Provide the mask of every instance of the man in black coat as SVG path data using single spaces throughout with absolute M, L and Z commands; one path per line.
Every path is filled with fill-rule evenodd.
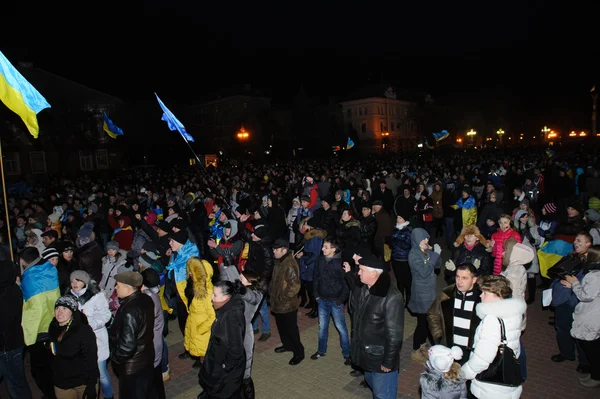
M 397 393 L 398 383 L 399 358 L 404 329 L 404 301 L 402 295 L 391 281 L 386 263 L 379 259 L 372 257 L 364 257 L 359 260 L 359 270 L 358 275 L 363 285 L 356 284 L 352 287 L 351 304 L 353 310 L 352 321 L 351 357 L 353 363 L 364 370 L 365 380 L 372 390 L 374 397 L 395 397 Z M 350 272 L 350 266 L 346 263 L 345 267 L 346 273 Z
M 151 298 L 140 291 L 143 281 L 142 275 L 136 272 L 123 272 L 115 276 L 116 283 L 115 289 L 121 302 L 110 330 L 110 337 L 111 359 L 116 373 L 119 378 L 119 396 L 124 398 L 141 399 L 157 397 L 157 391 L 154 382 L 154 348 L 153 339 L 154 317 L 154 305 Z

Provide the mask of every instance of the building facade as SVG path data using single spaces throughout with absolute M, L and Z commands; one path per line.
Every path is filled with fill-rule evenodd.
M 381 153 L 417 150 L 418 128 L 414 115 L 414 108 L 418 105 L 410 101 L 396 99 L 396 94 L 390 86 L 381 96 L 372 96 L 341 102 L 343 119 L 350 137 L 354 135 L 360 145 L 360 150 L 369 153 Z

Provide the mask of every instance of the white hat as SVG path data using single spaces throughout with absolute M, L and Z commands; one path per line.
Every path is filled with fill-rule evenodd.
M 457 346 L 453 346 L 451 349 L 446 347 L 442 345 L 434 345 L 428 350 L 429 359 L 426 364 L 432 369 L 437 370 L 443 372 L 448 372 L 455 360 L 461 360 L 463 353 L 462 349 Z

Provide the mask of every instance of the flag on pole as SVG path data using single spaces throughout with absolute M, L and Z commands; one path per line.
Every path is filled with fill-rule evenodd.
M 547 156 L 549 157 L 547 158 L 551 158 L 555 155 L 555 151 L 549 148 L 547 150 L 546 148 L 546 152 L 545 150 Z
M 437 133 L 433 133 L 433 136 L 436 141 L 437 142 L 441 141 L 448 137 L 449 135 L 448 131 L 446 130 L 442 130 L 441 132 Z
M 428 149 L 432 149 L 433 148 L 428 142 L 427 137 L 424 137 L 424 143 Z
M 108 117 L 106 113 L 104 113 L 104 121 L 103 128 L 106 133 L 112 138 L 115 139 L 120 135 L 124 135 L 123 130 L 114 124 L 110 118 Z
M 39 134 L 39 127 L 36 114 L 46 108 L 50 108 L 50 104 L 46 100 L 21 74 L 0 51 L 0 99 L 9 109 L 17 114 L 22 119 L 31 135 L 37 139 Z
M 353 146 L 354 148 L 355 143 L 352 141 L 350 137 L 348 137 L 348 139 L 346 149 L 348 150 L 352 148 Z
M 165 105 L 161 100 L 155 92 L 155 94 L 157 99 L 160 106 L 164 112 L 161 120 L 167 122 L 168 126 L 171 131 L 177 130 L 181 135 L 187 142 L 194 142 L 194 138 L 187 132 L 184 126 L 175 116 Z

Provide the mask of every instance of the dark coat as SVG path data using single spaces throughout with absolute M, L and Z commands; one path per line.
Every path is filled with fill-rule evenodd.
M 51 322 L 48 333 L 51 341 L 51 346 L 53 355 L 52 364 L 52 381 L 55 386 L 62 389 L 69 389 L 84 385 L 87 386 L 95 386 L 99 375 L 97 363 L 97 348 L 96 337 L 92 329 L 89 325 L 86 316 L 78 311 L 73 313 L 73 320 L 59 343 L 58 339 L 59 335 L 65 327 L 61 327 L 55 319 Z
M 248 259 L 245 268 L 253 271 L 267 281 L 270 281 L 272 276 L 274 265 L 274 258 L 271 243 L 272 241 L 267 237 L 257 242 L 253 241 L 251 237 L 252 233 L 246 229 L 246 225 L 245 222 L 238 222 L 238 233 L 243 240 L 249 244 Z
M 8 352 L 24 346 L 24 336 L 22 326 L 23 298 L 21 290 L 16 283 L 16 266 L 10 261 L 0 262 L 0 302 L 2 305 L 0 307 L 0 352 Z
M 94 281 L 101 281 L 102 275 L 102 259 L 104 255 L 104 252 L 95 240 L 76 249 L 74 254 L 74 258 L 79 269 L 87 272 Z
M 149 367 L 153 367 L 154 357 L 155 357 L 153 339 L 154 317 L 154 304 L 151 298 L 140 291 L 135 292 L 121 301 L 110 330 L 110 336 L 111 360 L 119 375 L 133 375 Z
M 199 373 L 199 383 L 210 398 L 231 398 L 240 391 L 246 365 L 246 353 L 244 347 L 244 339 L 246 324 L 244 313 L 245 305 L 241 296 L 235 295 L 216 312 L 216 319 L 212 325 L 210 339 L 205 358 Z
M 335 302 L 338 306 L 342 304 L 348 299 L 349 293 L 349 288 L 344 278 L 345 273 L 343 269 L 341 254 L 339 253 L 330 258 L 326 258 L 323 254 L 318 258 L 315 266 L 313 284 L 314 296 L 317 298 Z
M 391 283 L 389 273 L 383 272 L 373 286 L 369 288 L 365 285 L 353 287 L 351 298 L 351 306 L 353 310 L 352 323 L 351 355 L 353 362 L 365 371 L 381 372 L 381 366 L 394 370 L 399 369 L 399 358 L 404 329 L 404 301 L 395 284 Z

